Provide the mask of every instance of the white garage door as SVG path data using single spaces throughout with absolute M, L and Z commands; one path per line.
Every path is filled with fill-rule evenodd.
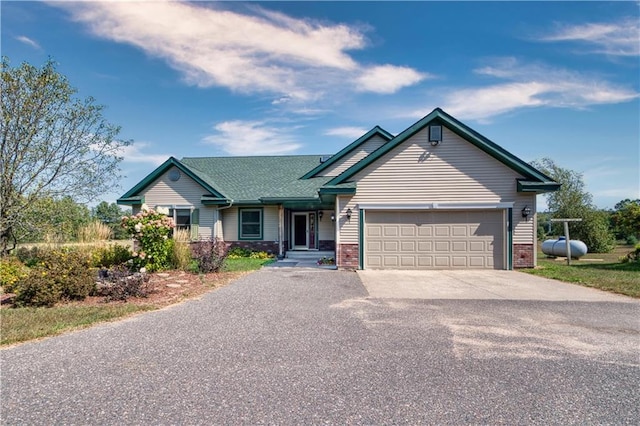
M 377 211 L 367 210 L 365 214 L 365 269 L 504 269 L 504 222 L 502 210 L 477 211 Z

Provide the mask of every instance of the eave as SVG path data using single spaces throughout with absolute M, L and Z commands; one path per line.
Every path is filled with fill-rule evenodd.
M 555 182 L 546 182 L 528 181 L 521 179 L 517 179 L 517 192 L 529 192 L 538 193 L 551 192 L 559 190 L 562 184 Z

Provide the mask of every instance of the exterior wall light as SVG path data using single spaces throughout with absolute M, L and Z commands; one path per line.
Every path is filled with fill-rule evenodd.
M 526 206 L 522 209 L 521 214 L 522 212 L 522 216 L 526 221 L 531 212 L 531 208 L 527 206 Z
M 347 209 L 346 213 L 346 217 L 349 222 L 350 220 L 352 215 L 352 211 L 349 207 L 349 209 Z
M 335 222 L 335 213 L 332 212 L 330 217 L 332 222 Z
M 321 209 L 318 213 L 318 217 L 320 221 L 321 220 L 323 216 L 323 212 Z

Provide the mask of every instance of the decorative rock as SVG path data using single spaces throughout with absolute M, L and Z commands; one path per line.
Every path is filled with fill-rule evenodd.
M 182 286 L 179 284 L 166 284 L 166 287 L 173 288 L 179 288 Z
M 170 274 L 168 273 L 157 273 L 156 275 L 160 277 L 166 278 L 170 276 Z
M 189 282 L 189 280 L 176 280 L 177 284 L 178 283 L 184 284 Z

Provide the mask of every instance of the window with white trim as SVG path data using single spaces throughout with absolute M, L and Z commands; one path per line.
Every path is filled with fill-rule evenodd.
M 168 216 L 174 219 L 175 227 L 176 230 L 181 230 L 190 231 L 191 225 L 191 208 L 170 208 Z

